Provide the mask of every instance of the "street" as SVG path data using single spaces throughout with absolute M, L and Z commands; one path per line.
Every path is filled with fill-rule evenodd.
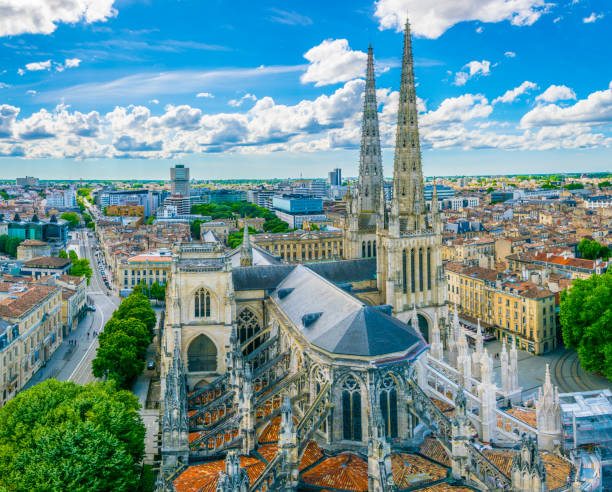
M 49 378 L 55 378 L 62 381 L 72 381 L 79 384 L 86 384 L 94 380 L 91 370 L 91 362 L 95 358 L 98 341 L 93 333 L 102 331 L 105 324 L 119 304 L 119 298 L 111 294 L 105 286 L 101 277 L 93 249 L 96 241 L 87 237 L 88 228 L 71 233 L 75 237 L 70 244 L 77 249 L 79 257 L 89 259 L 92 270 L 92 275 L 88 289 L 87 295 L 93 300 L 96 310 L 88 313 L 79 323 L 77 329 L 68 335 L 46 365 L 36 373 L 26 386 L 28 388 Z

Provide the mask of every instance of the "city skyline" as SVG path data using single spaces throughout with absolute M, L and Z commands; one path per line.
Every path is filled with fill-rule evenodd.
M 168 178 L 168 168 L 179 163 L 189 166 L 195 179 L 290 177 L 324 177 L 330 169 L 341 167 L 345 176 L 357 176 L 359 138 L 367 45 L 374 47 L 385 177 L 391 175 L 399 74 L 400 32 L 406 10 L 410 14 L 414 43 L 425 175 L 510 174 L 609 170 L 612 114 L 612 76 L 605 68 L 611 49 L 605 40 L 612 21 L 604 1 L 570 1 L 553 4 L 535 0 L 504 8 L 498 0 L 485 3 L 465 0 L 461 13 L 442 4 L 428 17 L 420 2 L 383 0 L 331 6 L 318 3 L 281 8 L 273 3 L 253 7 L 240 3 L 240 17 L 219 4 L 202 8 L 191 2 L 165 2 L 152 7 L 143 2 L 105 0 L 89 11 L 78 2 L 70 14 L 44 10 L 45 22 L 35 24 L 33 10 L 16 9 L 6 24 L 0 23 L 0 52 L 7 62 L 0 73 L 0 169 L 6 178 L 29 174 L 48 179 L 74 176 L 86 179 Z M 279 38 L 281 49 L 271 49 Z M 186 21 L 197 17 L 201 24 Z

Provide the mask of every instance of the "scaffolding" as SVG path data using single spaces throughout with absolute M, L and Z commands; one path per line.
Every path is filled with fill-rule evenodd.
M 594 391 L 560 394 L 561 417 L 563 438 L 563 446 L 566 451 L 574 451 L 579 449 L 588 450 L 596 450 L 601 457 L 602 465 L 607 466 L 612 465 L 612 392 L 608 389 Z

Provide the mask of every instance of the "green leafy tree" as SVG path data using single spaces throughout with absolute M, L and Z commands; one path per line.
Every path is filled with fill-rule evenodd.
M 158 283 L 159 282 L 154 282 L 151 286 L 150 293 L 151 291 L 151 298 L 155 299 L 159 301 L 163 301 L 165 298 L 166 286 Z
M 10 238 L 11 237 L 6 234 L 2 234 L 4 235 L 0 235 L 0 252 L 6 253 L 6 245 L 8 241 Z
M 594 260 L 598 258 L 602 258 L 607 261 L 611 255 L 611 251 L 609 247 L 601 244 L 599 242 L 592 240 L 587 239 L 589 238 L 583 238 L 578 245 L 578 249 L 581 254 L 583 258 Z
M 147 348 L 151 341 L 150 333 L 145 324 L 136 318 L 122 319 L 112 317 L 106 324 L 104 330 L 99 336 L 100 345 L 104 344 L 109 336 L 115 333 L 122 332 L 136 339 L 138 343 L 138 356 L 144 360 L 146 354 Z
M 587 280 L 578 279 L 573 282 L 571 288 L 561 293 L 560 319 L 565 347 L 576 349 L 582 366 L 586 371 L 603 373 L 607 378 L 612 380 L 612 326 L 612 273 L 608 273 L 601 275 L 594 275 Z
M 68 256 L 71 261 L 74 262 L 78 260 L 78 255 L 75 250 L 71 250 L 68 252 Z
M 59 258 L 63 258 L 67 259 L 68 257 L 68 253 L 64 250 L 60 250 L 58 256 Z
M 89 284 L 93 272 L 90 266 L 89 260 L 85 258 L 82 259 L 72 260 L 72 266 L 70 270 L 70 274 L 76 276 L 80 276 L 85 275 L 87 279 L 87 283 Z
M 584 189 L 584 185 L 581 183 L 570 183 L 566 185 L 564 185 L 564 189 L 571 190 Z
M 201 238 L 200 227 L 200 223 L 204 222 L 199 219 L 195 220 L 190 222 L 190 230 L 192 238 L 199 241 Z
M 612 187 L 612 183 L 608 180 L 606 180 L 599 183 L 598 186 L 600 189 Z
M 13 492 L 46 491 L 52 492 L 73 491 L 116 491 L 127 492 L 141 489 L 139 482 L 142 469 L 139 463 L 143 456 L 145 429 L 138 412 L 139 405 L 136 397 L 129 392 L 117 389 L 112 382 L 94 383 L 83 386 L 70 382 L 60 382 L 54 379 L 49 379 L 22 392 L 0 409 L 0 490 Z
M 9 237 L 9 238 L 6 243 L 5 250 L 6 253 L 11 256 L 16 256 L 18 246 L 21 244 L 22 240 L 18 238 L 14 237 Z
M 74 212 L 64 212 L 60 217 L 61 219 L 66 220 L 71 228 L 76 228 L 79 224 L 80 220 L 78 214 Z
M 141 356 L 141 348 L 139 345 L 138 340 L 122 331 L 117 331 L 103 337 L 97 350 L 96 357 L 92 362 L 92 371 L 95 376 L 101 378 L 114 379 L 121 388 L 128 388 L 137 376 L 141 374 L 144 368 L 144 360 Z
M 244 228 L 243 228 L 238 231 L 232 233 L 228 235 L 227 243 L 230 248 L 235 248 L 241 245 L 243 240 Z M 249 234 L 255 234 L 258 232 L 253 228 L 249 226 Z
M 116 311 L 114 312 L 113 317 L 120 319 L 136 318 L 143 322 L 148 329 L 152 332 L 156 324 L 156 316 L 155 312 L 152 308 L 149 299 L 143 294 L 139 292 L 136 292 L 124 299 Z

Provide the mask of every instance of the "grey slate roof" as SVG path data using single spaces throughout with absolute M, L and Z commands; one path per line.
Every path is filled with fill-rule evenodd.
M 390 354 L 403 353 L 425 344 L 421 335 L 410 326 L 374 307 L 368 305 L 335 285 L 304 265 L 297 265 L 278 285 L 278 290 L 271 295 L 274 300 L 310 343 L 328 352 L 340 355 L 369 356 L 380 356 Z M 305 326 L 304 317 L 320 312 L 319 317 L 313 322 Z M 278 293 L 279 289 L 293 289 L 287 296 L 279 298 Z
M 363 259 L 343 260 L 313 263 L 308 263 L 305 266 L 332 282 L 337 284 L 372 280 L 376 278 L 376 258 Z
M 233 282 L 235 290 L 268 290 L 276 288 L 281 281 L 295 268 L 295 265 L 265 265 L 257 266 L 247 267 L 233 267 L 232 272 Z

